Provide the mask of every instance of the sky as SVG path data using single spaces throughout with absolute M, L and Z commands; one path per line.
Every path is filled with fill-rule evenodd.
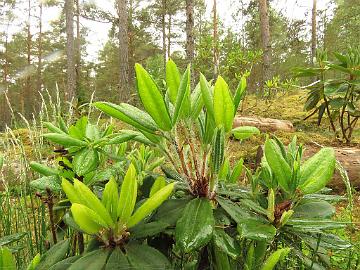
M 89 31 L 87 39 L 89 43 L 87 47 L 87 58 L 92 61 L 96 61 L 98 52 L 107 40 L 107 36 L 111 26 L 110 24 L 95 22 L 81 18 L 81 24 L 89 29 Z M 298 19 L 306 19 L 309 23 L 310 26 L 312 4 L 313 0 L 273 0 L 271 3 L 272 7 L 276 9 L 289 18 Z M 231 17 L 234 10 L 234 6 L 238 4 L 239 0 L 217 0 L 217 6 L 219 18 L 223 23 L 225 27 L 237 28 L 238 30 L 241 23 L 241 17 L 235 20 Z M 49 21 L 59 19 L 61 9 L 58 7 L 48 8 L 48 6 L 43 14 L 43 19 L 44 31 L 49 30 Z M 104 10 L 114 13 L 114 0 L 86 0 L 87 2 L 92 1 Z M 21 21 L 26 13 L 26 6 L 16 9 L 15 13 L 19 18 L 17 23 L 10 27 L 9 31 L 13 33 L 18 31 L 21 26 Z M 334 7 L 330 5 L 330 0 L 318 0 L 318 10 L 322 10 L 326 9 L 331 11 Z M 206 16 L 210 17 L 213 6 L 213 0 L 205 0 L 207 7 Z M 172 50 L 182 50 L 181 46 L 174 44 Z M 34 17 L 32 24 L 38 23 Z M 4 28 L 5 24 L 1 24 L 0 28 Z M 39 1 L 47 1 L 45 0 L 35 0 L 32 2 Z

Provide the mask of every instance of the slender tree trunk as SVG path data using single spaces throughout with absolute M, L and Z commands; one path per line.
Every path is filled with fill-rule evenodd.
M 186 54 L 188 62 L 192 63 L 194 56 L 194 1 L 192 0 L 186 0 Z
M 170 14 L 168 14 L 168 26 L 167 43 L 167 55 L 169 59 L 171 55 L 171 35 L 172 19 L 172 15 Z
M 164 70 L 166 70 L 166 62 L 167 58 L 166 49 L 166 23 L 165 19 L 166 15 L 166 0 L 162 0 L 162 8 L 161 15 L 162 33 L 162 46 L 163 60 Z
M 40 92 L 41 92 L 42 86 L 42 21 L 43 5 L 41 1 L 39 3 L 39 27 L 38 46 L 38 58 L 37 77 L 37 91 Z M 37 93 L 36 94 L 37 96 Z
M 133 17 L 134 9 L 133 4 L 133 0 L 129 0 L 129 6 L 128 25 L 128 42 L 129 40 L 128 49 L 128 55 L 129 71 L 128 75 L 129 83 L 129 87 L 134 85 L 134 80 L 135 76 L 134 69 L 135 62 L 134 55 L 135 57 L 134 38 L 134 34 Z
M 84 100 L 84 99 L 82 91 L 82 87 L 81 82 L 82 82 L 81 77 L 81 41 L 80 20 L 80 8 L 79 1 L 81 0 L 75 0 L 76 2 L 76 48 L 75 46 L 76 54 L 75 52 L 76 60 L 75 70 L 76 76 L 76 95 L 78 99 L 78 100 L 81 104 Z
M 119 20 L 118 24 L 119 32 L 118 30 L 119 50 L 119 91 L 120 101 L 124 102 L 128 101 L 130 97 L 129 82 L 129 72 L 128 49 L 128 25 L 127 4 L 127 0 L 117 0 L 117 11 Z
M 66 100 L 71 101 L 75 96 L 76 81 L 75 60 L 74 35 L 74 28 L 73 24 L 74 16 L 74 0 L 65 0 L 66 25 L 66 29 L 67 43 L 66 47 L 67 65 L 67 79 L 66 96 Z
M 218 29 L 217 10 L 217 1 L 215 0 L 213 2 L 213 53 L 214 69 L 213 74 L 214 80 L 216 80 L 218 75 L 219 69 L 219 60 L 218 41 Z
M 267 2 L 267 0 L 258 0 L 259 2 L 260 23 L 261 37 L 262 46 L 263 54 L 263 66 L 262 70 L 261 87 L 264 88 L 265 81 L 269 79 L 270 79 L 270 72 L 271 52 L 270 35 L 269 18 Z
M 33 97 L 31 89 L 31 74 L 26 74 L 24 93 L 20 98 L 21 102 L 21 109 L 23 114 L 27 117 L 31 115 L 33 111 L 32 109 L 33 105 Z M 28 3 L 28 11 L 27 32 L 27 66 L 30 67 L 31 65 L 31 34 L 31 28 L 30 24 L 31 20 L 31 0 L 29 0 Z
M 314 64 L 314 58 L 316 57 L 316 53 L 317 35 L 316 26 L 317 8 L 317 0 L 313 0 L 312 15 L 312 26 L 311 49 L 311 63 Z

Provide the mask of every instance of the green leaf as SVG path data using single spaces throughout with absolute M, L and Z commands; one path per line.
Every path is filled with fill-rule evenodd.
M 39 252 L 31 261 L 26 270 L 35 270 L 37 265 L 39 264 L 41 257 Z
M 156 213 L 154 214 L 153 219 L 154 220 L 169 224 L 169 225 L 174 226 L 179 218 L 181 217 L 186 206 L 188 202 L 188 200 L 184 199 L 170 199 L 166 201 L 158 208 L 158 209 Z
M 240 255 L 241 251 L 239 243 L 233 238 L 226 233 L 223 229 L 216 229 L 215 228 L 213 237 L 214 243 L 220 250 L 230 256 L 234 260 Z
M 215 174 L 218 174 L 221 167 L 224 161 L 225 139 L 225 135 L 224 130 L 221 126 L 220 128 L 216 128 L 214 136 L 212 145 L 211 160 L 212 169 Z
M 123 103 L 119 105 L 114 104 L 109 102 L 97 102 L 93 105 L 107 114 L 124 122 L 140 130 L 144 130 L 152 133 L 158 129 L 158 127 L 154 121 L 149 114 L 129 104 Z
M 58 175 L 59 171 L 55 169 L 49 167 L 45 165 L 41 164 L 37 162 L 32 161 L 30 164 L 31 169 L 45 176 Z
M 207 111 L 207 114 L 213 119 L 214 119 L 214 115 L 213 100 L 209 85 L 204 75 L 200 73 L 200 87 L 202 95 L 203 100 Z
M 187 253 L 195 250 L 200 248 L 208 243 L 211 239 L 213 234 L 214 226 L 215 222 L 211 203 L 208 199 L 204 198 L 196 198 L 189 202 L 184 210 L 182 217 L 177 221 L 175 232 L 176 244 L 182 251 Z
M 215 84 L 214 91 L 213 105 L 214 111 L 214 117 L 217 127 L 224 127 L 225 132 L 229 132 L 232 128 L 233 121 L 234 115 L 234 106 L 230 92 L 227 84 L 223 78 L 219 76 Z
M 276 180 L 282 189 L 286 191 L 286 192 L 290 192 L 290 182 L 292 173 L 291 169 L 289 165 L 284 158 L 279 148 L 274 140 L 270 140 L 268 139 L 265 143 L 265 154 L 266 160 L 272 171 L 274 175 Z
M 154 210 L 162 204 L 171 194 L 173 190 L 176 183 L 171 183 L 161 189 L 154 194 L 141 205 L 130 218 L 128 224 L 127 222 L 127 227 L 130 228 L 134 226 L 147 216 Z
M 77 203 L 82 204 L 83 202 L 81 197 L 80 196 L 77 192 L 77 191 L 71 183 L 64 178 L 62 179 L 62 183 L 61 185 L 63 190 L 67 196 L 71 203 Z
M 137 80 L 138 92 L 145 109 L 150 115 L 161 129 L 168 132 L 172 128 L 171 119 L 163 97 L 151 76 L 148 73 L 140 64 L 135 64 L 135 68 Z
M 261 269 L 262 270 L 270 270 L 274 269 L 275 265 L 280 261 L 284 259 L 290 251 L 290 248 L 281 248 L 283 249 L 279 249 L 271 254 L 267 259 Z
M 59 262 L 58 262 L 48 269 L 51 270 L 68 270 L 69 267 L 76 261 L 80 258 L 81 258 L 81 255 L 76 255 L 78 256 L 73 256 L 65 259 Z
M 171 265 L 167 258 L 159 251 L 149 246 L 145 245 L 141 245 L 133 243 L 131 243 L 125 246 L 127 254 L 128 259 L 133 269 L 162 269 L 166 270 L 168 269 L 172 269 Z
M 3 167 L 4 163 L 4 158 L 1 154 L 0 156 L 0 171 Z
M 168 93 L 171 103 L 175 105 L 177 99 L 179 86 L 180 86 L 180 73 L 176 65 L 173 60 L 169 59 L 167 63 L 166 64 L 166 84 L 168 88 Z
M 61 241 L 56 244 L 50 248 L 47 252 L 43 254 L 38 265 L 37 266 L 36 270 L 47 270 L 52 266 L 65 258 L 69 248 L 70 239 L 66 239 L 66 240 Z
M 65 134 L 67 133 L 65 132 L 61 129 L 57 127 L 53 124 L 49 122 L 45 122 L 43 123 L 44 127 L 45 127 L 50 131 L 54 133 Z
M 300 204 L 294 208 L 294 218 L 331 218 L 335 213 L 335 207 L 325 201 L 304 201 L 306 202 Z
M 16 242 L 22 239 L 28 233 L 24 232 L 19 232 L 21 233 L 17 233 L 9 235 L 4 236 L 0 238 L 0 247 L 2 246 Z
M 0 269 L 9 270 L 16 270 L 16 264 L 13 256 L 11 252 L 8 248 L 4 247 L 2 248 L 0 248 Z
M 157 234 L 158 234 L 168 227 L 169 227 L 169 224 L 164 222 L 158 221 L 153 221 L 155 222 L 145 223 L 140 223 L 134 227 L 132 229 L 131 227 L 130 233 L 133 238 L 142 238 L 156 235 Z
M 48 189 L 53 192 L 57 193 L 61 191 L 62 189 L 59 177 L 55 175 L 51 176 L 45 176 L 38 179 L 34 180 L 30 182 L 30 186 L 34 189 L 38 191 L 42 191 L 43 192 L 47 190 Z
M 300 170 L 300 184 L 299 189 L 305 194 L 315 193 L 325 187 L 326 185 L 331 179 L 333 175 L 335 167 L 335 153 L 334 149 L 330 148 L 322 148 L 321 150 L 301 165 Z
M 73 167 L 75 171 L 75 173 L 79 176 L 83 176 L 90 172 L 94 171 L 98 166 L 99 162 L 99 157 L 98 153 L 95 149 L 91 148 L 85 148 L 79 152 L 74 156 L 73 163 Z
M 191 118 L 195 120 L 196 119 L 200 116 L 199 115 L 202 111 L 204 104 L 201 91 L 200 83 L 198 83 L 195 88 L 192 94 L 191 95 Z
M 87 144 L 86 142 L 72 137 L 66 134 L 50 133 L 46 134 L 44 134 L 43 137 L 44 137 L 50 141 L 64 146 L 67 147 L 75 146 L 82 147 L 87 146 Z
M 122 252 L 120 248 L 115 248 L 112 252 L 106 264 L 105 269 L 106 270 L 128 270 L 132 268 L 130 264 L 126 255 Z
M 74 219 L 76 223 L 81 229 L 83 231 L 88 234 L 94 234 L 99 233 L 101 229 L 106 228 L 108 227 L 107 223 L 94 211 L 86 206 L 81 204 L 74 203 L 71 207 L 71 211 Z
M 234 98 L 234 114 L 236 114 L 238 107 L 241 101 L 245 94 L 245 92 L 247 85 L 246 77 L 242 76 L 242 77 L 236 90 Z
M 122 133 L 124 134 L 120 134 L 111 139 L 106 142 L 106 145 L 119 144 L 126 142 L 136 137 L 138 135 L 134 134 Z
M 249 219 L 242 222 L 243 223 L 238 223 L 238 227 L 237 228 L 240 235 L 243 238 L 259 241 L 264 241 L 268 242 L 272 241 L 276 233 L 276 229 L 273 225 L 269 224 L 262 223 L 261 221 L 253 219 Z
M 110 214 L 114 222 L 118 221 L 117 220 L 117 210 L 119 197 L 118 190 L 118 186 L 116 180 L 112 176 L 109 181 L 105 186 L 102 197 L 102 203 Z
M 79 259 L 74 262 L 68 269 L 69 270 L 78 270 L 82 269 L 91 270 L 96 270 L 103 269 L 106 263 L 106 261 L 109 256 L 110 250 L 108 249 L 99 249 L 101 250 L 96 250 L 86 254 Z
M 81 202 L 86 206 L 91 209 L 104 220 L 109 227 L 113 228 L 115 225 L 109 213 L 106 209 L 105 207 L 97 197 L 85 184 L 76 179 L 74 179 L 74 187 L 77 193 L 81 198 Z
M 185 72 L 182 77 L 179 88 L 176 101 L 175 106 L 172 122 L 173 126 L 175 124 L 179 117 L 183 116 L 183 115 L 187 116 L 190 112 L 190 105 L 191 107 L 190 100 L 190 66 L 189 64 Z
M 240 177 L 242 172 L 243 166 L 244 161 L 242 157 L 236 164 L 234 167 L 229 179 L 229 182 L 232 183 L 237 183 Z
M 166 186 L 166 182 L 164 177 L 163 176 L 159 176 L 155 181 L 151 188 L 149 197 L 152 197 L 155 193 L 161 189 Z
M 130 164 L 125 176 L 121 187 L 120 196 L 119 200 L 117 213 L 120 221 L 125 224 L 127 223 L 134 209 L 136 201 L 137 195 L 137 175 L 136 170 L 133 164 Z
M 258 135 L 260 134 L 260 130 L 258 128 L 251 126 L 242 126 L 232 129 L 232 133 L 236 139 L 241 140 L 243 140 L 251 137 L 254 135 Z

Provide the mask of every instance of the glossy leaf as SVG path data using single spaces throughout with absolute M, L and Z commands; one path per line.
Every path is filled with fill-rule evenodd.
M 171 102 L 175 105 L 177 99 L 179 86 L 180 86 L 180 73 L 176 65 L 173 60 L 169 59 L 167 63 L 166 64 L 166 84 L 168 88 L 168 94 Z
M 47 252 L 43 254 L 38 265 L 37 264 L 36 270 L 47 270 L 52 266 L 58 262 L 66 258 L 66 255 L 68 251 L 69 247 L 70 239 L 68 239 L 59 242 L 51 247 Z
M 0 247 L 0 269 L 9 270 L 16 270 L 16 265 L 15 260 L 11 252 L 8 248 L 4 247 Z
M 243 140 L 251 137 L 254 135 L 258 135 L 260 134 L 260 130 L 258 128 L 251 126 L 242 126 L 232 129 L 232 133 L 236 139 L 241 140 Z
M 214 243 L 220 250 L 228 255 L 233 259 L 235 259 L 240 255 L 241 251 L 239 243 L 234 238 L 229 235 L 222 229 L 216 229 L 215 228 L 213 237 Z
M 62 179 L 62 183 L 61 185 L 63 190 L 67 196 L 71 203 L 77 203 L 81 204 L 83 203 L 82 199 L 75 188 L 74 187 L 69 181 L 64 178 Z
M 190 252 L 198 249 L 207 244 L 211 240 L 213 233 L 215 221 L 214 219 L 211 202 L 205 198 L 196 198 L 189 202 L 184 210 L 182 217 L 177 222 L 175 231 L 176 245 L 184 252 Z
M 59 171 L 55 169 L 49 167 L 40 163 L 32 161 L 30 164 L 31 169 L 45 176 L 47 176 L 58 175 Z
M 200 73 L 200 87 L 202 95 L 203 101 L 205 105 L 207 112 L 210 117 L 210 118 L 214 119 L 214 113 L 213 100 L 209 84 L 206 79 L 204 75 Z
M 66 147 L 76 146 L 81 147 L 87 146 L 87 144 L 86 142 L 72 137 L 66 134 L 50 133 L 42 135 L 45 137 L 45 138 L 54 143 L 56 143 L 62 145 Z
M 294 212 L 294 217 L 297 218 L 330 218 L 334 215 L 336 211 L 334 206 L 333 206 L 329 203 L 325 201 L 307 201 L 305 202 L 300 204 L 294 208 L 295 214 Z
M 229 179 L 230 184 L 231 183 L 237 183 L 240 177 L 242 172 L 243 166 L 244 161 L 242 157 L 235 165 Z
M 69 270 L 78 270 L 82 269 L 91 270 L 96 270 L 103 269 L 106 263 L 106 261 L 109 255 L 110 251 L 109 249 L 100 249 L 86 254 L 79 259 L 74 262 L 68 269 Z
M 127 224 L 128 228 L 130 228 L 134 226 L 147 216 L 154 210 L 162 204 L 171 194 L 174 188 L 175 184 L 176 183 L 172 183 L 162 188 L 145 201 L 135 212 L 130 218 L 128 223 Z
M 190 100 L 190 64 L 183 75 L 180 83 L 176 101 L 173 115 L 172 122 L 174 124 L 177 122 L 178 118 L 184 115 L 188 115 L 190 112 L 190 105 L 191 107 Z
M 238 107 L 241 101 L 245 94 L 245 92 L 247 85 L 246 77 L 242 76 L 242 77 L 236 90 L 234 98 L 234 114 L 236 114 Z
M 122 252 L 120 248 L 115 248 L 112 252 L 108 259 L 107 264 L 106 262 L 105 270 L 128 270 L 132 268 L 130 264 L 126 255 Z
M 181 217 L 186 206 L 188 202 L 188 200 L 184 199 L 169 199 L 164 202 L 158 209 L 156 213 L 154 214 L 153 218 L 154 220 L 169 224 L 169 225 L 174 226 L 179 218 Z
M 159 90 L 154 81 L 145 69 L 139 64 L 135 64 L 135 68 L 137 80 L 137 85 L 139 96 L 143 104 L 145 109 L 150 115 L 161 129 L 167 131 L 171 130 L 172 126 L 170 116 L 164 100 Z
M 30 182 L 30 186 L 34 189 L 38 191 L 44 192 L 48 190 L 48 189 L 53 192 L 57 193 L 61 191 L 62 189 L 59 177 L 55 175 L 51 176 L 45 176 L 38 179 L 34 180 Z
M 105 186 L 102 197 L 102 203 L 110 214 L 114 222 L 118 221 L 117 220 L 117 210 L 119 197 L 118 190 L 118 185 L 114 177 L 111 177 L 109 181 Z
M 69 267 L 76 261 L 80 258 L 81 258 L 81 255 L 76 255 L 78 256 L 74 256 L 70 257 L 58 262 L 48 269 L 51 270 L 68 270 Z M 34 270 L 36 270 L 35 268 Z
M 90 172 L 95 170 L 97 168 L 99 161 L 99 157 L 98 153 L 95 149 L 89 148 L 85 148 L 79 152 L 74 156 L 73 163 L 73 167 L 75 171 L 75 173 L 79 176 L 83 176 Z
M 213 103 L 214 113 L 214 117 L 217 127 L 224 127 L 225 132 L 229 132 L 232 128 L 233 120 L 235 111 L 233 101 L 227 84 L 223 78 L 219 76 L 215 84 L 214 91 Z
M 152 197 L 155 193 L 161 189 L 166 186 L 166 182 L 164 177 L 160 176 L 155 180 L 155 181 L 151 188 L 150 192 L 149 197 Z
M 279 249 L 271 254 L 264 263 L 264 264 L 261 269 L 262 270 L 270 270 L 274 269 L 274 268 L 278 262 L 284 259 L 290 251 L 290 248 L 282 248 L 284 249 Z
M 257 220 L 251 219 L 253 220 L 247 220 L 242 223 L 238 223 L 238 231 L 241 237 L 244 238 L 259 241 L 264 241 L 268 242 L 272 241 L 276 233 L 276 228 L 270 224 L 266 224 L 261 222 Z
M 84 205 L 83 205 L 75 203 L 71 205 L 71 210 L 73 217 L 73 218 L 77 224 L 81 229 L 83 231 L 88 234 L 94 234 L 99 233 L 101 229 L 109 227 L 108 226 L 108 225 L 96 212 Z

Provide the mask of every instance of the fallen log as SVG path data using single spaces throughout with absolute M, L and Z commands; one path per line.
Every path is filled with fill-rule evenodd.
M 255 117 L 248 117 L 236 116 L 233 123 L 233 128 L 235 128 L 241 126 L 252 126 L 256 127 L 263 132 L 273 132 L 279 130 L 289 132 L 294 132 L 295 130 L 294 126 L 293 125 L 290 121 L 286 120 L 282 120 L 269 118 Z

